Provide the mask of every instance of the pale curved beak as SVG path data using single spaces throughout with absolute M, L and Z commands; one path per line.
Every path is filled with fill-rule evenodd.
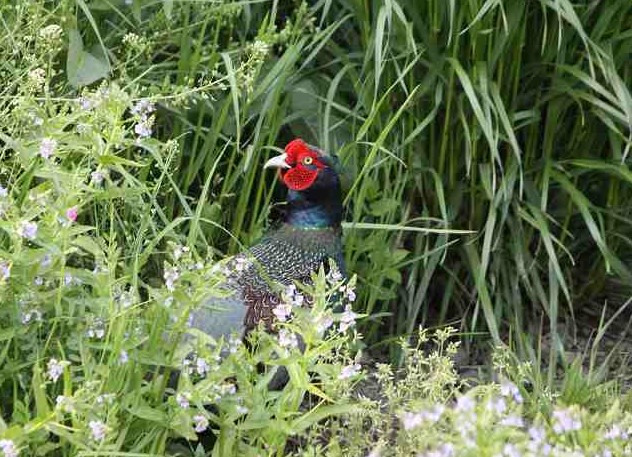
M 264 165 L 264 169 L 267 168 L 281 168 L 288 169 L 292 167 L 286 162 L 287 157 L 287 153 L 283 153 L 279 155 L 274 157 L 273 157 L 267 161 Z

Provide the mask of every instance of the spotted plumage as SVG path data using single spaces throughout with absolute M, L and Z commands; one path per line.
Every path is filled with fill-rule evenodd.
M 270 330 L 275 319 L 273 310 L 282 301 L 277 285 L 288 286 L 296 281 L 308 282 L 312 273 L 331 259 L 344 271 L 340 223 L 342 216 L 340 180 L 336 168 L 337 163 L 335 158 L 297 139 L 287 145 L 283 154 L 269 160 L 265 166 L 279 168 L 279 179 L 288 189 L 286 215 L 283 225 L 246 251 L 232 258 L 227 264 L 228 278 L 227 287 L 231 294 L 228 298 L 210 300 L 205 306 L 195 311 L 192 316 L 192 325 L 217 338 L 236 332 L 243 335 L 263 321 Z

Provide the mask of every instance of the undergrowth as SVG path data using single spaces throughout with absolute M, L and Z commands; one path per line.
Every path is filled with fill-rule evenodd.
M 10 1 L 0 5 L 0 430 L 0 451 L 6 455 L 369 455 L 476 456 L 553 455 L 630 455 L 631 403 L 614 382 L 586 375 L 579 364 L 567 366 L 558 384 L 559 319 L 610 300 L 623 305 L 629 295 L 630 218 L 630 124 L 628 2 L 505 1 L 397 1 L 247 2 L 96 1 Z M 241 250 L 264 233 L 277 188 L 259 169 L 268 153 L 296 135 L 340 155 L 349 172 L 345 234 L 347 266 L 358 275 L 357 300 L 340 278 L 317 274 L 312 285 L 286 291 L 286 319 L 273 335 L 257 331 L 249 342 L 214 341 L 188 327 L 188 314 L 213 294 L 223 295 L 224 256 Z M 459 316 L 461 331 L 485 330 L 500 349 L 508 328 L 516 354 L 498 349 L 494 381 L 469 388 L 458 376 L 453 360 L 458 344 L 452 329 L 417 333 L 419 323 L 441 322 Z M 544 315 L 552 338 L 548 368 L 520 363 L 534 346 L 532 317 Z M 364 346 L 400 338 L 392 347 L 403 366 L 362 366 Z M 286 369 L 290 380 L 281 391 L 267 388 L 278 366 Z M 314 309 L 301 308 L 298 293 L 315 296 Z

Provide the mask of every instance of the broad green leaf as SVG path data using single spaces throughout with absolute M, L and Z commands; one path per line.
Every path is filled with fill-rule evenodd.
M 93 55 L 85 51 L 80 33 L 75 28 L 69 31 L 69 47 L 66 66 L 68 82 L 76 88 L 90 84 L 100 79 L 104 78 L 109 75 L 110 69 L 108 63 L 97 58 Z

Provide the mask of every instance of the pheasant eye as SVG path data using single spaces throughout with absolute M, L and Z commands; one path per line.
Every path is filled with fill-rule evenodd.
M 313 162 L 313 158 L 309 156 L 305 157 L 302 161 L 304 165 L 311 165 Z

